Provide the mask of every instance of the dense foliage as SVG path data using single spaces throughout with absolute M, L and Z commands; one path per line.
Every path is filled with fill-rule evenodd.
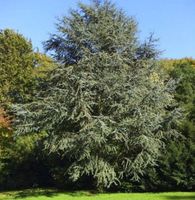
M 40 168 L 31 171 L 27 175 L 28 169 L 32 168 L 32 162 L 34 166 L 39 166 L 44 164 L 38 164 L 40 160 L 35 152 L 41 151 L 41 148 L 37 149 L 38 141 L 42 139 L 42 134 L 40 134 L 18 138 L 16 139 L 13 134 L 13 131 L 11 127 L 11 122 L 12 118 L 7 111 L 7 106 L 12 103 L 32 101 L 36 88 L 43 86 L 37 83 L 44 80 L 47 78 L 47 72 L 55 67 L 55 63 L 47 56 L 38 52 L 33 52 L 31 42 L 29 41 L 22 35 L 9 29 L 0 30 L 0 189 L 13 188 L 30 185 L 32 186 L 38 176 L 36 174 L 39 170 L 41 174 Z M 27 176 L 30 178 L 25 181 Z
M 179 141 L 174 142 L 170 142 L 168 147 L 168 151 L 163 158 L 162 162 L 159 164 L 161 167 L 159 171 L 160 176 L 159 178 L 164 184 L 164 189 L 168 188 L 170 191 L 173 186 L 176 188 L 192 190 L 195 189 L 195 84 L 194 86 L 195 80 L 195 61 L 191 59 L 183 59 L 179 60 L 170 61 L 170 68 L 172 68 L 169 73 L 174 78 L 180 79 L 180 83 L 179 83 L 175 94 L 175 98 L 185 112 L 185 115 L 178 130 L 184 135 L 184 139 Z
M 102 2 L 94 1 L 90 6 L 79 4 L 78 10 L 72 10 L 69 16 L 61 19 L 57 25 L 57 31 L 45 44 L 46 50 L 50 51 L 58 65 L 49 56 L 33 51 L 31 42 L 20 34 L 8 29 L 0 30 L 0 190 L 29 187 L 51 186 L 69 189 L 96 189 L 111 186 L 108 191 L 156 191 L 179 190 L 195 190 L 195 60 L 191 59 L 171 60 L 157 60 L 158 53 L 152 36 L 142 45 L 137 38 L 137 25 L 134 19 L 127 16 L 108 1 Z M 179 105 L 183 110 L 183 115 L 177 126 L 175 122 L 180 114 L 175 108 Z M 8 108 L 11 104 L 15 115 L 13 118 Z M 176 138 L 177 132 L 181 133 L 180 137 Z M 175 87 L 175 79 L 179 82 Z
M 25 92 L 27 82 L 29 79 L 29 75 L 30 77 L 32 72 L 33 66 L 33 62 L 32 47 L 31 42 L 27 40 L 20 34 L 8 29 L 5 29 L 0 31 L 0 85 L 0 102 L 5 101 L 10 101 L 10 99 L 16 99 L 22 98 L 22 96 L 26 91 Z
M 48 71 L 54 68 L 54 62 L 50 58 L 45 55 L 38 52 L 33 52 L 32 43 L 22 35 L 10 29 L 0 30 L 0 103 L 17 102 L 23 102 L 32 98 L 33 94 L 33 90 L 36 85 L 36 79 L 45 77 L 41 73 L 41 71 Z
M 177 128 L 178 130 L 184 137 L 176 141 L 172 140 L 167 142 L 167 150 L 161 157 L 156 167 L 147 169 L 147 175 L 145 175 L 140 183 L 134 182 L 125 181 L 121 189 L 132 191 L 132 190 L 151 191 L 191 190 L 195 190 L 195 123 L 195 89 L 194 85 L 195 81 L 195 60 L 190 59 L 186 59 L 174 60 L 164 60 L 160 61 L 162 65 L 173 78 L 180 79 L 179 83 L 176 89 L 175 98 L 180 105 L 183 109 L 184 113 L 183 117 L 180 121 L 180 125 Z
M 58 34 L 52 36 L 45 44 L 46 48 L 55 52 L 55 57 L 61 64 L 51 75 L 46 88 L 38 92 L 35 100 L 31 103 L 14 105 L 15 118 L 14 122 L 16 135 L 20 135 L 44 131 L 48 132 L 47 147 L 51 152 L 57 152 L 70 163 L 63 173 L 68 174 L 71 180 L 75 181 L 84 176 L 93 177 L 96 185 L 108 187 L 112 184 L 118 184 L 124 176 L 137 181 L 148 165 L 154 165 L 168 137 L 176 135 L 177 131 L 173 128 L 173 123 L 178 114 L 174 108 L 175 104 L 172 94 L 174 90 L 174 81 L 167 79 L 161 71 L 155 59 L 158 53 L 155 49 L 152 38 L 144 44 L 140 44 L 137 39 L 137 28 L 135 20 L 128 17 L 107 0 L 103 3 L 95 3 L 89 6 L 79 3 L 79 10 L 72 10 L 69 17 L 62 18 L 57 26 Z

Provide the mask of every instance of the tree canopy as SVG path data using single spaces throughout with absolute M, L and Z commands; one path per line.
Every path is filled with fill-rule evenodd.
M 11 125 L 11 121 L 12 117 L 10 116 L 7 108 L 9 104 L 18 102 L 22 103 L 32 101 L 35 92 L 38 86 L 41 87 L 41 85 L 37 83 L 47 79 L 47 73 L 56 67 L 53 60 L 45 54 L 33 51 L 33 48 L 30 40 L 26 39 L 23 35 L 10 29 L 0 30 L 0 190 L 4 188 L 8 189 L 10 186 L 15 187 L 26 182 L 22 179 L 19 181 L 22 169 L 27 165 L 27 159 L 29 162 L 28 166 L 36 162 L 34 152 L 37 147 L 37 143 L 40 138 L 42 138 L 42 133 L 36 135 L 23 137 L 15 139 Z M 35 171 L 33 175 L 29 179 L 34 179 Z
M 9 29 L 5 29 L 0 31 L 0 103 L 4 103 L 16 101 L 23 101 L 32 91 L 33 87 L 29 88 L 29 86 L 35 85 L 35 80 L 42 78 L 47 75 L 43 75 L 43 72 L 49 71 L 54 68 L 54 63 L 51 58 L 45 55 L 38 52 L 34 52 L 32 46 L 31 41 L 25 38 L 22 34 L 18 33 L 13 30 Z
M 178 134 L 173 125 L 178 115 L 172 93 L 175 87 L 174 81 L 166 77 L 155 60 L 158 53 L 151 38 L 142 45 L 137 38 L 137 23 L 133 18 L 129 17 L 109 1 L 105 1 L 101 3 L 93 3 L 89 5 L 79 4 L 78 10 L 72 10 L 69 16 L 61 18 L 57 26 L 58 33 L 53 35 L 45 44 L 45 48 L 52 51 L 54 58 L 61 64 L 51 74 L 45 88 L 43 88 L 38 92 L 34 101 L 30 103 L 20 104 L 14 104 L 13 109 L 15 115 L 14 126 L 16 135 L 46 131 L 48 135 L 46 146 L 50 152 L 58 152 L 62 158 L 66 158 L 69 166 L 63 170 L 74 182 L 85 175 L 93 178 L 97 185 L 108 187 L 112 184 L 118 184 L 123 177 L 138 179 L 148 165 L 154 165 L 164 146 L 164 141 L 169 137 Z
M 10 101 L 10 98 L 14 98 L 13 97 L 18 95 L 18 92 L 24 92 L 24 86 L 28 80 L 30 75 L 31 75 L 33 67 L 32 46 L 31 42 L 25 38 L 20 34 L 15 32 L 14 31 L 9 29 L 5 29 L 0 31 L 0 86 L 0 102 L 5 101 Z

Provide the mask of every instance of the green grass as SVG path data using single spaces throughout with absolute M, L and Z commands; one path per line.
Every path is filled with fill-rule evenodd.
M 123 193 L 101 194 L 95 194 L 88 192 L 63 192 L 52 190 L 47 190 L 39 189 L 33 190 L 27 190 L 11 192 L 1 192 L 0 195 L 0 200 L 195 200 L 195 192 L 180 192 L 160 193 L 128 193 Z

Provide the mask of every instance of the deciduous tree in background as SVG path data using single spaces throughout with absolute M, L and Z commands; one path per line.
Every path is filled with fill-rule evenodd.
M 161 161 L 160 166 L 163 166 L 159 170 L 160 177 L 159 179 L 165 182 L 168 189 L 174 186 L 182 189 L 195 190 L 195 84 L 194 86 L 195 80 L 195 61 L 192 59 L 185 59 L 173 60 L 170 61 L 169 66 L 173 69 L 169 72 L 173 78 L 181 79 L 178 85 L 176 90 L 175 97 L 177 101 L 183 109 L 185 111 L 185 115 L 182 120 L 180 124 L 179 130 L 185 138 L 181 141 L 172 142 L 169 146 L 169 150 Z
M 6 108 L 9 104 L 18 102 L 22 103 L 32 101 L 35 92 L 39 82 L 42 80 L 47 78 L 47 73 L 55 67 L 53 60 L 44 54 L 38 52 L 34 52 L 30 41 L 26 39 L 23 35 L 9 29 L 0 30 L 0 189 L 16 188 L 22 186 L 26 187 L 34 184 L 31 182 L 37 178 L 36 171 L 31 171 L 31 178 L 27 173 L 28 170 L 25 170 L 25 167 L 34 165 L 38 166 L 43 166 L 40 161 L 40 157 L 35 149 L 39 149 L 37 147 L 38 142 L 42 139 L 44 134 L 42 133 L 15 139 L 13 136 L 13 132 L 11 128 L 11 116 L 9 116 Z M 23 180 L 25 176 L 29 176 L 27 181 Z M 41 171 L 41 167 L 37 171 Z
M 32 72 L 33 66 L 33 52 L 31 42 L 29 41 L 20 34 L 15 32 L 14 31 L 9 29 L 5 29 L 0 31 L 0 86 L 0 101 L 10 101 L 10 98 L 17 98 L 18 95 L 24 93 L 24 86 L 29 79 L 29 75 L 30 77 Z
M 34 52 L 31 42 L 25 38 L 22 34 L 16 32 L 10 29 L 0 30 L 0 103 L 11 102 L 24 101 L 24 99 L 33 97 L 27 97 L 32 93 L 33 85 L 35 85 L 35 79 L 39 78 L 43 78 L 43 73 L 40 71 L 48 71 L 54 68 L 54 63 L 51 58 L 45 55 L 38 52 Z

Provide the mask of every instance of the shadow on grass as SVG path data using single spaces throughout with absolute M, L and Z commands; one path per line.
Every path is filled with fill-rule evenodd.
M 38 190 L 32 189 L 29 189 L 21 191 L 15 193 L 14 195 L 14 199 L 18 199 L 30 197 L 37 197 L 41 196 L 50 197 L 55 197 L 61 194 L 63 194 L 75 197 L 88 196 L 93 196 L 94 194 L 90 192 L 79 191 L 75 192 L 66 191 L 54 190 Z
M 195 195 L 183 196 L 176 195 L 174 196 L 170 195 L 172 196 L 165 195 L 167 196 L 163 196 L 164 199 L 169 200 L 195 200 Z
M 15 193 L 14 195 L 14 199 L 22 198 L 31 197 L 36 197 L 41 196 L 50 197 L 57 196 L 59 192 L 54 190 L 38 190 L 29 189 L 21 191 Z

